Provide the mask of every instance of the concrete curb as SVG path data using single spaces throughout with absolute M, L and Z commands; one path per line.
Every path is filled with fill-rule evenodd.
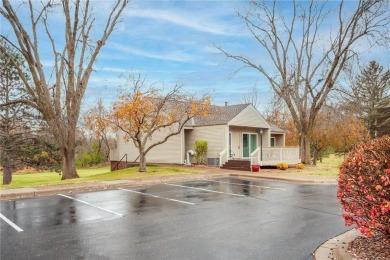
M 261 175 L 249 174 L 240 174 L 232 173 L 234 174 L 229 174 L 229 176 L 234 177 L 246 177 L 262 179 L 278 181 L 283 181 L 296 183 L 309 184 L 323 184 L 336 185 L 338 181 L 334 180 L 330 180 L 312 179 L 297 178 L 281 177 L 274 177 Z
M 362 234 L 356 229 L 352 229 L 327 241 L 321 245 L 317 248 L 314 254 L 314 258 L 317 260 L 327 260 L 331 259 L 352 260 L 352 256 L 347 252 L 348 244 L 354 240 Z

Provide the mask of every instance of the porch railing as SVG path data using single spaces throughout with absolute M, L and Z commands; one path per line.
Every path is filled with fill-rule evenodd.
M 260 147 L 257 147 L 250 155 L 250 165 L 252 170 L 252 165 L 260 165 L 261 161 L 260 163 Z
M 120 159 L 112 170 L 113 171 L 120 169 L 119 168 L 120 163 L 122 162 L 124 158 L 126 158 L 125 161 L 125 165 L 127 165 L 127 154 L 124 154 L 122 158 Z
M 266 163 L 268 165 L 274 165 L 280 162 L 283 162 L 293 164 L 299 163 L 300 160 L 299 155 L 299 148 L 297 147 L 263 147 L 262 150 L 263 153 L 262 158 L 262 164 Z
M 280 162 L 284 162 L 290 164 L 295 164 L 300 162 L 299 149 L 298 147 L 261 147 L 259 146 L 249 155 L 250 163 L 252 169 L 252 165 L 260 165 L 258 166 L 267 165 L 275 165 Z M 219 163 L 221 167 L 228 159 L 228 148 L 226 148 L 219 153 Z
M 220 152 L 219 155 L 219 166 L 221 167 L 227 160 L 227 156 L 224 156 L 228 154 L 227 153 L 228 149 L 226 148 Z M 223 159 L 226 158 L 226 160 Z

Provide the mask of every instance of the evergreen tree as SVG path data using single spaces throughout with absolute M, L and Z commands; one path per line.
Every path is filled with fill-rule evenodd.
M 376 120 L 380 115 L 377 108 L 378 104 L 382 102 L 384 99 L 389 98 L 390 90 L 390 70 L 384 71 L 382 66 L 381 66 L 375 61 L 371 61 L 369 65 L 361 70 L 360 74 L 356 76 L 354 84 L 352 84 L 352 90 L 349 94 L 349 102 L 353 110 L 361 116 L 370 132 L 371 137 L 374 137 L 375 131 Z

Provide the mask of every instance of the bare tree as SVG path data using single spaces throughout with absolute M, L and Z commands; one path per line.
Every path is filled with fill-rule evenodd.
M 241 62 L 247 67 L 255 69 L 267 79 L 275 93 L 283 99 L 289 109 L 297 129 L 301 135 L 301 145 L 302 162 L 310 164 L 310 140 L 314 125 L 315 119 L 321 107 L 325 102 L 329 93 L 335 84 L 348 60 L 356 54 L 353 49 L 359 41 L 363 40 L 375 45 L 377 39 L 388 37 L 389 13 L 389 2 L 378 0 L 362 0 L 358 2 L 355 10 L 349 15 L 345 14 L 344 0 L 338 3 L 337 18 L 338 24 L 335 32 L 327 38 L 323 37 L 322 27 L 327 18 L 335 20 L 330 14 L 333 10 L 327 7 L 327 2 L 313 0 L 309 2 L 293 2 L 291 8 L 291 14 L 283 14 L 279 9 L 279 5 L 286 7 L 286 2 L 265 2 L 251 1 L 251 8 L 245 13 L 238 13 L 262 51 L 266 53 L 270 59 L 270 63 L 261 64 L 251 57 L 233 54 L 221 47 L 216 47 L 226 56 Z
M 10 58 L 11 62 L 18 69 L 20 77 L 33 101 L 28 103 L 39 111 L 43 116 L 62 151 L 62 179 L 77 178 L 78 176 L 75 166 L 75 139 L 77 122 L 79 117 L 81 104 L 96 58 L 120 19 L 121 14 L 130 0 L 116 0 L 110 10 L 104 25 L 101 29 L 102 33 L 96 40 L 92 40 L 91 33 L 95 26 L 96 20 L 92 12 L 92 7 L 89 0 L 82 1 L 78 0 L 71 1 L 67 0 L 57 1 L 50 1 L 36 2 L 31 0 L 23 4 L 29 12 L 30 22 L 20 18 L 17 11 L 21 9 L 19 5 L 17 9 L 7 0 L 3 0 L 3 5 L 0 9 L 0 13 L 9 24 L 14 34 L 15 40 L 2 34 L 1 37 L 9 42 L 25 59 L 32 81 L 26 78 L 21 68 L 5 48 L 1 47 L 0 51 Z M 48 40 L 51 44 L 54 68 L 50 74 L 45 71 L 42 64 L 42 32 L 45 32 Z M 54 38 L 59 33 L 52 33 L 59 28 L 50 28 L 49 21 L 50 15 L 61 12 L 64 21 L 65 39 Z M 100 14 L 99 21 L 104 18 Z
M 114 104 L 111 121 L 117 129 L 123 131 L 125 140 L 133 143 L 139 152 L 139 159 L 140 163 L 139 172 L 146 172 L 146 154 L 153 148 L 164 143 L 173 136 L 180 134 L 185 124 L 192 118 L 196 116 L 207 116 L 210 108 L 210 99 L 207 95 L 199 98 L 182 93 L 180 86 L 176 85 L 172 88 L 164 91 L 163 87 L 158 88 L 156 84 L 147 84 L 143 78 L 130 76 L 127 82 L 129 89 L 119 96 L 119 101 Z M 160 132 L 161 137 L 160 139 L 153 138 L 153 135 Z
M 251 104 L 256 108 L 258 108 L 260 106 L 261 102 L 258 91 L 258 89 L 256 86 L 256 85 L 249 89 L 248 93 L 247 93 L 242 96 L 241 101 L 244 104 Z

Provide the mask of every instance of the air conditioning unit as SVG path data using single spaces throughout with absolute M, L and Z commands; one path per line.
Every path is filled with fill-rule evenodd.
M 207 165 L 210 166 L 214 166 L 218 167 L 219 165 L 219 158 L 207 158 Z

